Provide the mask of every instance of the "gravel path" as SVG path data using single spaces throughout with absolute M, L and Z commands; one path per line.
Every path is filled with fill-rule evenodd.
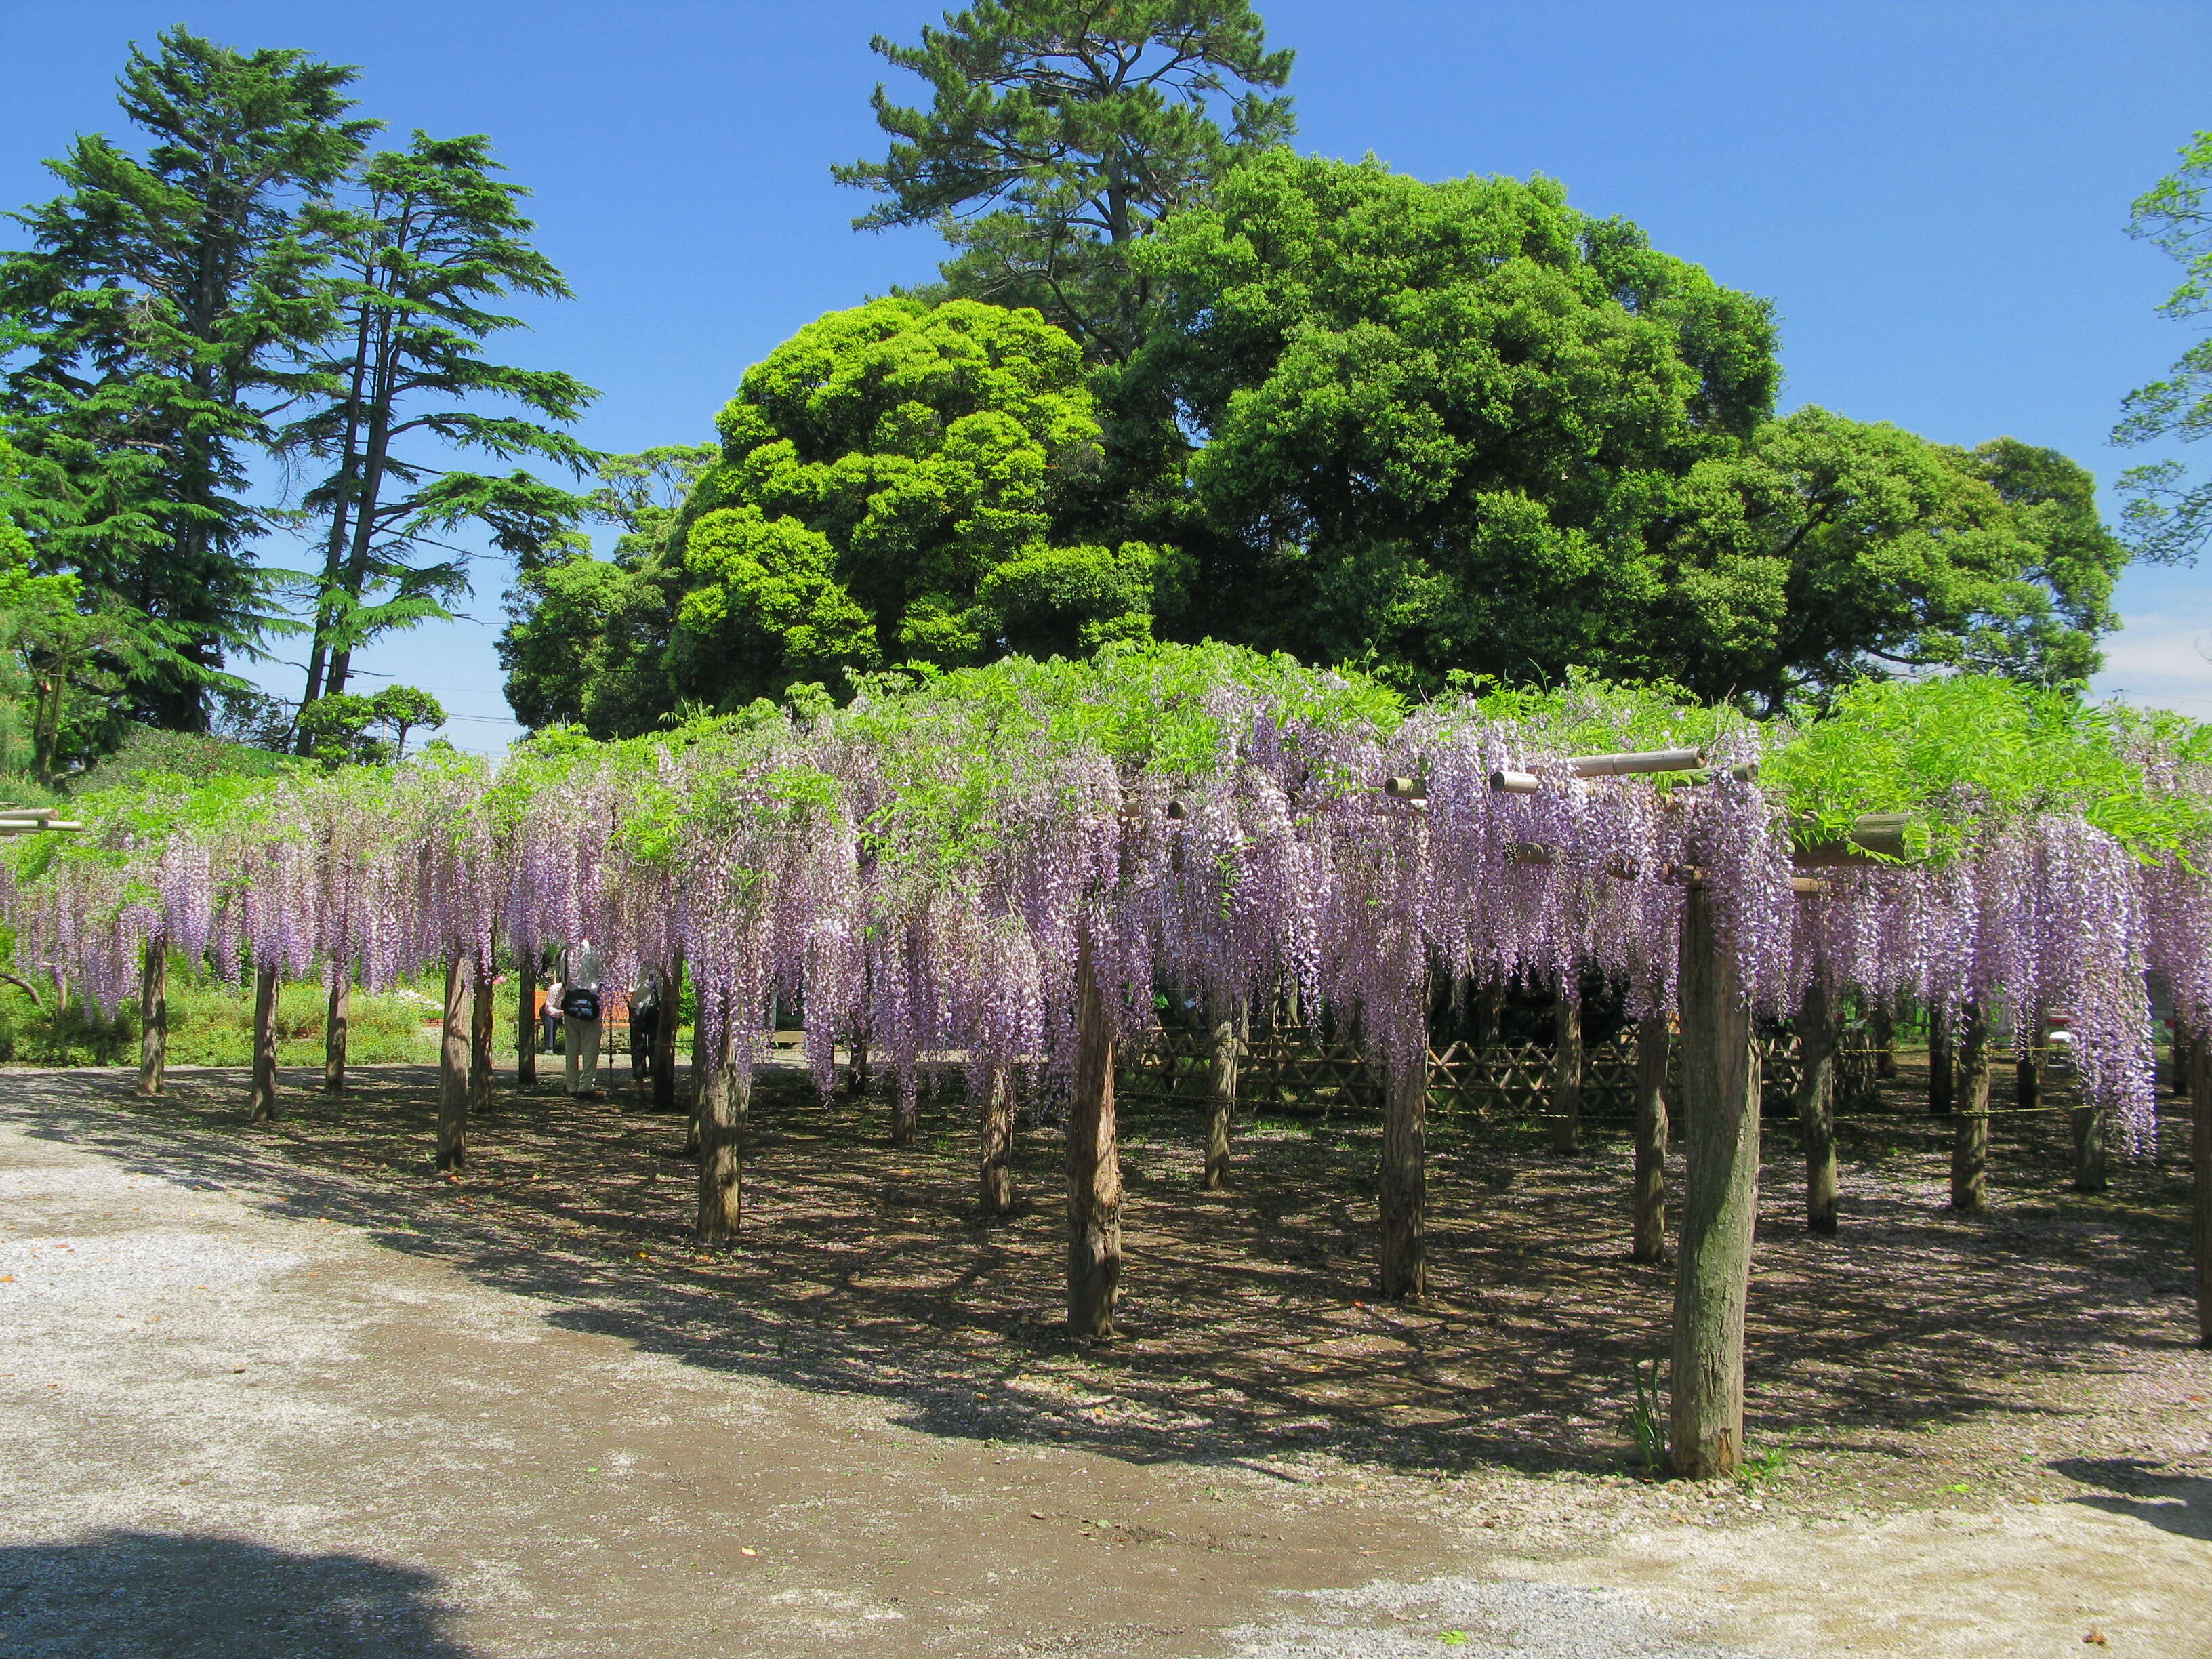
M 2170 1480 L 2131 1494 L 2081 1480 L 2069 1500 L 1816 1522 L 1753 1493 L 1495 1471 L 1437 1480 L 1297 1450 L 1203 1461 L 957 1428 L 900 1386 L 929 1356 L 886 1348 L 884 1388 L 859 1393 L 817 1368 L 805 1331 L 596 1253 L 529 1237 L 437 1191 L 296 1166 L 276 1143 L 118 1109 L 114 1078 L 15 1073 L 0 1081 L 0 1655 L 323 1659 L 327 1656 L 1097 1656 L 1097 1659 L 1366 1658 L 1454 1650 L 1524 1658 L 2073 1654 L 2093 1627 L 2112 1651 L 2182 1659 L 2212 1656 L 2212 1480 Z

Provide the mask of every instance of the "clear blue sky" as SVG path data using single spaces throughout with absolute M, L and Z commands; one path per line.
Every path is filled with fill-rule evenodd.
M 1565 180 L 1580 207 L 1640 222 L 1658 246 L 1778 305 L 1790 406 L 1808 401 L 1964 444 L 2004 434 L 2063 448 L 2108 480 L 2130 460 L 2105 444 L 2118 398 L 2180 354 L 2187 331 L 2152 314 L 2177 268 L 2123 234 L 2128 202 L 2164 172 L 2191 131 L 2212 126 L 2212 7 L 2196 3 L 1593 4 L 1498 5 L 1460 0 L 1261 0 L 1273 43 L 1294 48 L 1301 147 L 1331 155 L 1373 154 L 1417 176 L 1542 172 Z M 801 4 L 356 0 L 0 5 L 0 204 L 52 194 L 39 164 L 80 130 L 125 133 L 111 85 L 128 46 L 177 21 L 237 46 L 289 46 L 361 67 L 360 99 L 397 134 L 484 132 L 535 199 L 542 246 L 571 278 L 577 301 L 531 310 L 535 333 L 510 338 L 514 359 L 575 372 L 604 392 L 580 435 L 610 451 L 702 439 L 745 367 L 811 317 L 930 274 L 939 251 L 927 234 L 859 235 L 848 227 L 865 199 L 831 184 L 828 165 L 880 149 L 866 104 L 882 66 L 866 50 L 872 33 L 910 39 L 939 9 L 912 0 L 815 0 Z M 2212 602 L 2198 572 L 2140 571 L 2127 576 L 2105 685 L 2212 717 Z M 451 733 L 468 748 L 496 748 L 511 734 L 491 647 L 506 572 L 480 566 L 475 623 L 436 627 L 371 651 L 368 668 L 435 690 L 464 722 Z M 289 667 L 261 671 L 270 688 L 298 695 Z

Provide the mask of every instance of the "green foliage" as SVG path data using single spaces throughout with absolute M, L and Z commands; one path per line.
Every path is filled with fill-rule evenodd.
M 46 471 L 46 497 L 66 509 L 35 536 L 45 568 L 78 575 L 95 611 L 110 599 L 173 629 L 172 654 L 118 663 L 136 714 L 182 729 L 206 726 L 205 690 L 228 653 L 252 653 L 282 621 L 273 608 L 272 578 L 249 555 L 264 516 L 244 500 L 249 455 L 268 439 L 270 411 L 313 388 L 317 375 L 300 362 L 329 320 L 313 279 L 320 255 L 301 216 L 349 165 L 374 124 L 344 118 L 352 71 L 291 52 L 235 52 L 177 27 L 163 32 L 153 53 L 134 48 L 118 83 L 124 112 L 152 140 L 143 160 L 99 135 L 83 135 L 51 167 L 68 192 L 21 216 L 33 246 L 0 264 L 0 316 L 13 322 L 5 400 L 20 441 Z
M 720 459 L 697 477 L 678 520 L 653 522 L 641 550 L 608 562 L 580 556 L 526 577 L 502 648 L 513 701 L 525 721 L 574 720 L 604 736 L 646 732 L 683 703 L 731 711 L 803 683 L 836 684 L 891 662 L 956 667 L 1016 653 L 1085 652 L 1112 641 L 1145 638 L 1186 602 L 1188 568 L 1176 551 L 1138 541 L 1104 545 L 1060 538 L 1076 488 L 1097 465 L 1099 422 L 1074 343 L 1036 314 L 957 300 L 936 307 L 892 298 L 819 319 L 754 367 L 720 418 Z
M 1128 248 L 1170 214 L 1195 202 L 1243 156 L 1285 140 L 1293 129 L 1288 99 L 1279 94 L 1291 70 L 1291 53 L 1267 51 L 1261 19 L 1243 0 L 1133 0 L 1108 8 L 1060 0 L 986 0 L 925 29 L 917 46 L 874 38 L 873 51 L 928 82 L 933 99 L 928 110 L 896 106 L 879 85 L 872 99 L 876 119 L 892 141 L 886 159 L 833 168 L 840 181 L 882 193 L 887 200 L 854 222 L 859 228 L 932 224 L 960 252 L 943 270 L 950 292 L 1038 310 L 1077 340 L 1091 361 L 1122 362 L 1136 350 L 1149 321 L 1149 283 L 1128 261 Z
M 114 750 L 71 782 L 76 797 L 146 789 L 155 777 L 191 784 L 222 778 L 269 779 L 299 771 L 304 763 L 272 751 L 201 733 L 181 732 L 137 725 L 128 728 Z
M 1666 1465 L 1668 1414 L 1659 1385 L 1662 1361 L 1655 1356 L 1648 1360 L 1631 1361 L 1632 1398 L 1627 1421 L 1644 1474 L 1656 1477 L 1663 1472 Z
M 1209 628 L 1261 647 L 1354 665 L 1413 690 L 1435 690 L 1455 672 L 1555 684 L 1574 665 L 1619 678 L 1675 680 L 1704 698 L 1741 697 L 1768 711 L 1863 676 L 1937 666 L 1990 668 L 2051 684 L 2090 672 L 2123 550 L 2096 520 L 2092 479 L 2063 456 L 2007 440 L 1965 453 L 1814 409 L 1769 418 L 1778 374 L 1769 307 L 1651 248 L 1633 225 L 1577 214 L 1553 180 L 1470 178 L 1429 185 L 1387 170 L 1276 151 L 1253 158 L 1222 181 L 1212 204 L 1182 213 L 1133 256 L 1170 291 L 1171 325 L 1155 336 L 1123 386 L 1164 388 L 1205 443 L 1188 465 L 1200 524 L 1184 537 L 1199 558 Z
M 137 1005 L 127 1002 L 112 1021 L 74 998 L 65 1010 L 56 1011 L 49 982 L 43 1012 L 15 987 L 0 987 L 0 1061 L 52 1066 L 128 1066 L 137 1062 L 140 1025 Z M 252 1064 L 253 996 L 251 988 L 182 975 L 180 962 L 173 963 L 167 988 L 167 1060 L 171 1065 L 242 1066 Z M 437 1018 L 438 1002 L 416 987 L 384 994 L 354 992 L 349 1003 L 349 1064 L 420 1063 L 434 1057 L 434 1047 L 422 1028 Z M 276 1017 L 279 1064 L 288 1066 L 320 1065 L 323 1057 L 326 994 L 318 983 L 282 986 Z
M 2199 131 L 2180 152 L 2180 166 L 2133 204 L 2129 233 L 2164 250 L 2184 265 L 2185 277 L 2160 308 L 2169 319 L 2184 321 L 2212 313 L 2212 131 Z M 2193 563 L 2212 532 L 2212 479 L 2192 483 L 2182 461 L 2167 459 L 2130 470 L 2120 481 L 2121 494 L 2129 498 L 2123 521 L 2139 556 L 2152 562 Z M 2193 343 L 2163 379 L 2130 392 L 2123 404 L 2123 418 L 2113 432 L 2114 442 L 2133 445 L 2166 439 L 2195 442 L 2212 432 L 2212 336 Z

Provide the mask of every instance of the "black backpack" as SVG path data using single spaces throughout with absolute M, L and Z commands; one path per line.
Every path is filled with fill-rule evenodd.
M 592 988 L 574 988 L 566 992 L 562 1006 L 563 1015 L 582 1021 L 594 1021 L 600 1018 L 600 1003 L 599 992 Z

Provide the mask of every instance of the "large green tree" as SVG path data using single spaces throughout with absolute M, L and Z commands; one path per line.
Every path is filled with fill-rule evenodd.
M 2185 276 L 2160 309 L 2169 318 L 2185 322 L 2212 314 L 2212 131 L 2197 133 L 2180 153 L 2181 165 L 2133 204 L 2130 234 L 2163 249 L 2184 265 Z M 2129 498 L 2123 519 L 2141 556 L 2152 562 L 2192 563 L 2212 535 L 2212 477 L 2192 480 L 2180 459 L 2167 458 L 2129 470 L 2121 481 L 2121 493 Z M 2129 446 L 2162 441 L 2193 442 L 2212 434 L 2212 334 L 2196 341 L 2174 364 L 2166 378 L 2136 390 L 2128 396 L 2113 441 Z
M 2090 666 L 2119 550 L 2095 520 L 2084 474 L 2049 453 L 2003 446 L 1968 456 L 1813 410 L 1776 422 L 1774 331 L 1768 306 L 1652 247 L 1633 225 L 1579 214 L 1553 180 L 1469 178 L 1429 185 L 1389 170 L 1275 151 L 1251 158 L 1220 181 L 1212 201 L 1171 219 L 1134 257 L 1168 294 L 1168 316 L 1125 380 L 1165 389 L 1198 446 L 1188 464 L 1193 524 L 1179 538 L 1200 557 L 1206 605 L 1186 625 L 1316 660 L 1350 662 L 1413 690 L 1458 671 L 1542 680 L 1578 665 L 1619 674 L 1665 674 L 1704 692 L 1778 701 L 1862 673 L 1951 662 L 1995 662 L 2048 678 Z
M 434 139 L 416 132 L 409 148 L 370 156 L 353 180 L 358 199 L 327 215 L 336 321 L 321 367 L 327 392 L 283 432 L 285 452 L 328 468 L 306 499 L 324 522 L 321 570 L 313 586 L 313 628 L 303 704 L 344 692 L 356 649 L 382 633 L 450 616 L 446 605 L 469 590 L 466 560 L 444 537 L 464 522 L 489 525 L 495 540 L 514 541 L 516 521 L 573 522 L 582 510 L 555 486 L 522 471 L 489 476 L 446 465 L 455 453 L 474 451 L 503 461 L 537 460 L 583 472 L 595 457 L 562 428 L 576 419 L 595 394 L 570 374 L 495 363 L 483 354 L 486 342 L 523 324 L 493 307 L 513 295 L 568 298 L 568 288 L 553 263 L 530 244 L 521 186 L 501 179 L 484 137 Z
M 672 531 L 630 564 L 580 557 L 533 573 L 504 645 L 511 701 L 527 724 L 576 719 L 599 731 L 640 730 L 683 702 L 726 708 L 811 680 L 842 690 L 846 672 L 907 661 L 955 666 L 1013 651 L 1084 653 L 1109 639 L 1144 636 L 1184 605 L 1183 565 L 1177 553 L 1147 543 L 1082 541 L 1065 532 L 1097 462 L 1100 428 L 1078 347 L 1037 313 L 966 301 L 888 299 L 821 318 L 755 366 L 718 419 L 720 457 L 696 481 Z
M 959 252 L 944 270 L 951 292 L 1037 310 L 1077 338 L 1091 361 L 1120 362 L 1136 350 L 1149 323 L 1149 282 L 1129 261 L 1129 250 L 1170 215 L 1199 200 L 1240 156 L 1281 142 L 1293 129 L 1285 84 L 1292 54 L 1267 49 L 1260 17 L 1238 0 L 995 0 L 951 14 L 912 46 L 875 37 L 874 51 L 928 82 L 933 99 L 927 109 L 896 105 L 879 85 L 872 100 L 878 123 L 892 140 L 887 156 L 833 169 L 840 181 L 883 193 L 886 201 L 855 222 L 864 229 L 926 223 L 938 227 Z
M 301 214 L 334 187 L 375 124 L 347 117 L 352 70 L 291 51 L 236 52 L 176 27 L 162 33 L 152 52 L 133 48 L 118 84 L 123 111 L 151 140 L 142 158 L 100 135 L 82 136 L 50 168 L 68 188 L 62 197 L 19 216 L 33 245 L 0 264 L 0 313 L 18 325 L 5 395 L 22 447 L 63 473 L 71 511 L 41 544 L 40 556 L 82 581 L 88 605 L 120 604 L 177 630 L 178 649 L 128 672 L 134 713 L 163 725 L 199 730 L 207 724 L 206 690 L 228 654 L 253 654 L 277 617 L 270 581 L 250 555 L 264 516 L 246 499 L 249 461 L 267 441 L 272 415 L 313 388 L 316 372 L 301 358 L 329 320 L 315 277 L 324 253 Z

